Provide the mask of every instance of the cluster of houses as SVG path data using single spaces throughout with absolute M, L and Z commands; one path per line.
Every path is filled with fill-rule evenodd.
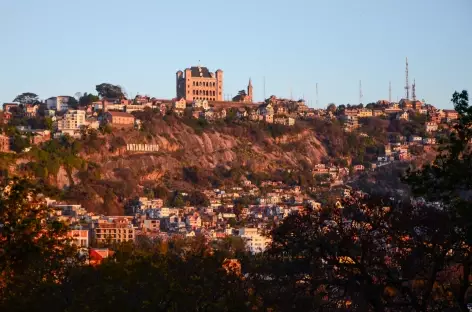
M 225 119 L 230 111 L 239 120 L 260 121 L 293 126 L 297 117 L 308 115 L 314 116 L 314 110 L 308 108 L 302 100 L 294 101 L 279 99 L 273 96 L 263 104 L 232 102 L 210 102 L 206 100 L 198 100 L 188 101 L 183 98 L 170 100 L 153 98 L 138 95 L 132 100 L 124 98 L 118 98 L 114 99 L 106 98 L 93 102 L 86 106 L 69 106 L 70 96 L 51 97 L 42 102 L 34 104 L 3 103 L 2 122 L 6 124 L 12 119 L 33 118 L 40 116 L 51 119 L 51 129 L 32 129 L 28 127 L 17 127 L 24 136 L 31 138 L 31 144 L 39 144 L 52 138 L 61 136 L 66 134 L 73 137 L 80 137 L 83 129 L 98 129 L 101 125 L 106 124 L 119 128 L 134 127 L 139 127 L 140 123 L 132 113 L 138 111 L 143 111 L 147 109 L 158 110 L 163 116 L 171 112 L 181 117 L 188 112 L 191 117 L 199 119 L 204 119 L 211 122 L 220 119 Z M 0 134 L 0 152 L 10 152 L 11 138 Z
M 256 121 L 263 121 L 269 123 L 276 123 L 290 126 L 294 125 L 296 117 L 308 110 L 303 101 L 282 103 L 279 99 L 272 97 L 265 103 L 261 104 L 230 102 L 215 102 L 210 104 L 207 100 L 198 100 L 188 101 L 184 98 L 168 100 L 152 98 L 138 95 L 132 100 L 123 98 L 119 99 L 104 98 L 85 106 L 72 107 L 68 104 L 71 97 L 67 96 L 52 97 L 40 103 L 32 104 L 4 103 L 2 115 L 4 123 L 8 123 L 13 118 L 33 118 L 39 116 L 50 118 L 52 125 L 51 129 L 26 129 L 34 134 L 35 139 L 31 144 L 37 144 L 53 137 L 58 137 L 65 134 L 75 137 L 79 137 L 83 128 L 97 129 L 104 124 L 108 124 L 114 127 L 122 128 L 127 127 L 139 127 L 140 122 L 132 113 L 138 111 L 143 111 L 148 108 L 159 111 L 163 116 L 171 112 L 181 117 L 187 112 L 194 118 L 212 121 L 226 118 L 231 109 L 237 119 Z M 2 152 L 8 152 L 8 144 L 3 144 Z M 5 142 L 12 139 L 5 137 L 0 137 L 0 141 Z M 293 105 L 291 109 L 287 108 L 289 104 Z
M 434 130 L 434 124 L 446 123 L 450 123 L 458 118 L 458 113 L 454 110 L 445 110 L 437 109 L 433 106 L 417 100 L 414 101 L 403 99 L 398 103 L 393 103 L 385 101 L 378 101 L 374 108 L 347 108 L 339 112 L 339 119 L 343 121 L 345 131 L 349 132 L 355 129 L 359 128 L 359 118 L 378 117 L 387 117 L 391 119 L 403 120 L 408 121 L 412 115 L 418 115 L 416 114 L 427 115 L 428 123 Z
M 293 213 L 302 213 L 309 207 L 315 209 L 321 209 L 321 205 L 301 190 L 300 186 L 288 186 L 281 182 L 271 181 L 264 181 L 259 188 L 246 179 L 242 179 L 240 186 L 223 189 L 210 189 L 203 192 L 208 199 L 208 204 L 203 206 L 168 207 L 162 199 L 141 197 L 129 202 L 132 214 L 128 216 L 104 216 L 88 212 L 80 205 L 61 203 L 48 199 L 46 204 L 55 210 L 54 217 L 69 225 L 69 236 L 78 247 L 83 249 L 103 247 L 122 242 L 135 241 L 137 237 L 142 236 L 153 238 L 168 239 L 175 236 L 184 237 L 193 237 L 197 235 L 204 235 L 210 241 L 222 240 L 228 237 L 238 237 L 243 240 L 248 251 L 255 253 L 263 251 L 271 241 L 267 234 L 271 227 Z M 248 204 L 242 205 L 238 200 L 244 197 L 251 198 Z M 345 195 L 346 189 L 339 196 Z M 189 195 L 181 192 L 181 196 Z

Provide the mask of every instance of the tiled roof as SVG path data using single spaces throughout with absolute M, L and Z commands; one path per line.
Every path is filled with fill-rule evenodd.
M 111 116 L 116 117 L 126 117 L 133 118 L 135 117 L 131 114 L 126 112 L 120 112 L 110 111 L 108 112 Z

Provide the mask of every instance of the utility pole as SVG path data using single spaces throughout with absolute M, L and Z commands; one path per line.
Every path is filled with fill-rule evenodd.
M 392 95 L 392 94 L 391 90 L 392 92 L 391 87 L 391 81 L 389 81 L 389 103 L 393 102 L 392 101 L 392 97 L 391 99 Z

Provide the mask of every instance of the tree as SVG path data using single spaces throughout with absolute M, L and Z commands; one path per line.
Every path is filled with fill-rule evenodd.
M 374 109 L 376 104 L 374 103 L 368 103 L 366 106 L 367 109 L 372 109 L 370 110 Z
M 0 238 L 0 297 L 0 309 L 6 311 L 13 311 L 28 310 L 28 303 L 31 298 L 31 294 L 39 290 L 45 285 L 53 284 L 61 281 L 68 269 L 76 263 L 76 251 L 66 238 L 67 227 L 62 223 L 50 218 L 53 213 L 38 196 L 40 189 L 26 180 L 18 179 L 8 180 L 6 185 L 0 188 Z
M 104 98 L 118 98 L 120 99 L 125 97 L 125 94 L 120 86 L 107 83 L 103 83 L 96 86 L 96 90 L 101 97 Z
M 22 151 L 29 147 L 30 147 L 30 142 L 28 138 L 23 136 L 19 134 L 15 134 L 13 137 L 11 145 L 13 151 L 18 152 L 16 153 L 24 152 Z
M 79 267 L 69 274 L 67 281 L 55 287 L 51 293 L 46 295 L 27 311 L 43 311 L 45 306 L 50 311 L 107 311 L 111 310 L 122 311 L 229 311 L 227 312 L 252 311 L 255 304 L 245 286 L 245 280 L 235 273 L 227 272 L 223 266 L 225 252 L 210 253 L 207 242 L 199 236 L 193 239 L 172 239 L 166 242 L 145 240 L 138 241 L 134 244 L 124 243 L 115 247 L 116 252 L 111 259 L 96 267 L 87 266 Z
M 99 101 L 99 97 L 95 95 L 88 93 L 85 92 L 84 95 L 79 98 L 79 105 L 82 106 L 88 106 L 92 104 L 94 102 Z
M 327 107 L 327 110 L 333 113 L 336 112 L 336 105 L 334 103 L 330 103 Z
M 72 109 L 77 109 L 79 105 L 79 102 L 73 97 L 69 97 L 68 103 L 67 101 L 68 107 L 70 107 Z
M 39 99 L 37 94 L 29 92 L 25 92 L 17 96 L 13 101 L 14 102 L 18 102 L 21 104 L 34 104 L 39 103 Z
M 454 282 L 443 286 L 445 291 L 452 293 L 456 304 L 461 311 L 467 311 L 466 303 L 468 302 L 465 297 L 469 284 L 469 277 L 472 272 L 472 193 L 471 189 L 472 181 L 472 151 L 470 144 L 472 137 L 472 106 L 469 106 L 468 92 L 464 90 L 460 93 L 454 92 L 452 99 L 455 109 L 459 114 L 459 119 L 447 143 L 439 149 L 439 153 L 433 163 L 425 166 L 419 170 L 411 170 L 404 180 L 412 186 L 413 194 L 427 203 L 435 203 L 440 206 L 430 212 L 440 215 L 440 225 L 448 230 L 446 233 L 437 233 L 437 225 L 433 225 L 434 231 L 435 245 L 443 245 L 443 257 L 438 259 L 431 274 L 436 276 L 440 274 L 441 270 L 450 270 L 455 267 L 461 270 Z
M 44 128 L 51 131 L 53 128 L 53 121 L 51 117 L 47 117 L 45 118 L 44 119 Z
M 203 193 L 199 191 L 192 191 L 189 195 L 188 200 L 192 206 L 208 206 L 209 204 L 209 200 L 207 196 Z

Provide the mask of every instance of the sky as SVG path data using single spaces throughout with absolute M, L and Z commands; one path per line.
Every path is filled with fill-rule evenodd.
M 75 1 L 53 0 L 0 0 L 0 102 L 11 102 L 18 93 L 35 92 L 43 99 L 59 95 L 73 95 L 77 92 L 95 92 L 95 85 L 105 82 L 121 85 L 129 95 L 145 94 L 161 98 L 175 98 L 175 74 L 177 70 L 196 65 L 207 66 L 211 71 L 224 70 L 224 94 L 235 96 L 252 78 L 255 101 L 271 95 L 295 99 L 304 98 L 310 107 L 324 107 L 331 102 L 338 104 L 359 104 L 359 81 L 362 81 L 363 104 L 389 98 L 389 80 L 392 85 L 392 100 L 402 99 L 405 93 L 405 58 L 408 57 L 410 84 L 416 79 L 417 97 L 442 108 L 451 107 L 451 95 L 455 90 L 472 89 L 472 1 L 468 0 L 289 0 L 243 0 L 233 1 L 215 0 L 181 1 L 149 0 L 87 0 Z

